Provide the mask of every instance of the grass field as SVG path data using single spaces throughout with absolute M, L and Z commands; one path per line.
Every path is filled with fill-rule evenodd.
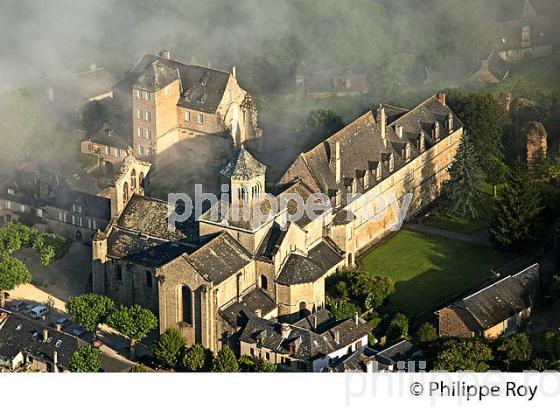
M 392 277 L 396 284 L 396 291 L 389 299 L 389 308 L 396 311 L 401 311 L 412 317 L 416 316 L 446 302 L 458 294 L 489 277 L 491 269 L 499 268 L 510 260 L 512 256 L 488 247 L 410 231 L 403 230 L 365 256 L 362 261 L 364 270 L 372 275 Z

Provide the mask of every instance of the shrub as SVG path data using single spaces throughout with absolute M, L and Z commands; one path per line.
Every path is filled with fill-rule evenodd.
M 171 368 L 176 366 L 182 349 L 186 342 L 185 338 L 181 334 L 177 329 L 168 329 L 162 334 L 161 334 L 154 344 L 153 349 L 153 355 L 163 366 Z

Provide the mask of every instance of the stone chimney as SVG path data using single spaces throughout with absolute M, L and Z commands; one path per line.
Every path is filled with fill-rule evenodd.
M 340 334 L 339 330 L 334 330 L 334 340 L 336 344 L 339 344 L 340 342 Z
M 281 334 L 282 338 L 287 339 L 290 333 L 290 327 L 287 323 L 283 323 L 281 326 Z
M 235 78 L 236 80 L 237 76 L 237 73 L 236 66 L 233 66 L 232 69 L 232 74 L 233 78 Z
M 340 184 L 342 180 L 341 161 L 341 152 L 340 141 L 335 142 L 335 168 L 336 184 Z
M 313 316 L 313 329 L 316 330 L 318 326 L 318 321 L 317 316 L 315 313 Z
M 255 312 L 254 312 L 257 317 L 262 317 L 262 310 L 259 308 L 255 309 Z
M 387 120 L 384 106 L 381 104 L 378 109 L 378 120 L 380 124 L 381 139 L 385 147 L 387 147 L 386 130 L 386 124 Z
M 439 101 L 442 105 L 446 106 L 446 94 L 442 92 L 438 92 L 440 93 L 437 93 L 437 97 Z
M 167 60 L 171 59 L 171 52 L 168 50 L 163 49 L 163 50 L 160 51 L 159 56 L 162 58 L 169 59 Z
M 358 325 L 359 323 L 359 317 L 358 312 L 355 312 L 354 317 L 355 324 Z
M 48 329 L 46 328 L 44 328 L 42 332 L 43 340 L 43 342 L 46 342 L 47 341 L 49 336 Z

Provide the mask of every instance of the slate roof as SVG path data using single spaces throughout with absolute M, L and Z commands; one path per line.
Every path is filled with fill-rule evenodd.
M 132 86 L 141 78 L 140 84 L 150 90 L 158 89 L 179 78 L 181 82 L 182 94 L 177 104 L 183 107 L 209 113 L 215 113 L 221 101 L 231 73 L 206 67 L 185 64 L 158 56 L 147 54 L 130 70 L 126 78 L 119 84 Z M 154 65 L 157 61 L 156 67 L 154 71 Z
M 274 256 L 276 255 L 289 228 L 289 225 L 284 230 L 276 221 L 269 230 L 263 240 L 257 252 L 257 256 L 264 259 L 268 261 L 272 261 Z
M 105 123 L 102 128 L 95 134 L 90 138 L 93 142 L 107 146 L 114 147 L 122 149 L 126 149 L 132 145 L 126 138 L 122 136 L 112 127 Z
M 227 178 L 232 178 L 242 180 L 249 180 L 265 174 L 266 170 L 266 166 L 262 164 L 253 157 L 243 145 L 240 149 L 236 151 L 231 160 L 220 169 L 220 174 Z
M 440 123 L 440 141 L 447 137 L 445 122 L 449 113 L 453 117 L 454 131 L 462 127 L 462 123 L 451 111 L 447 105 L 443 105 L 436 96 L 433 96 L 409 111 L 390 106 L 386 106 L 387 124 L 386 128 L 387 144 L 382 141 L 380 124 L 371 111 L 363 115 L 309 151 L 301 154 L 286 172 L 279 183 L 284 184 L 299 178 L 315 192 L 320 191 L 332 197 L 338 189 L 344 189 L 356 178 L 359 183 L 359 190 L 364 191 L 361 178 L 366 171 L 375 169 L 379 161 L 382 161 L 382 180 L 400 169 L 405 163 L 402 148 L 407 141 L 410 145 L 410 160 L 416 158 L 420 153 L 417 148 L 417 139 L 421 131 L 424 133 L 426 150 L 436 144 L 431 135 L 436 122 Z M 344 182 L 340 185 L 336 184 L 335 153 L 337 142 L 340 143 L 341 155 L 341 169 Z M 388 169 L 386 158 L 392 154 L 394 159 L 394 168 L 392 172 Z M 398 125 L 403 126 L 403 137 L 399 138 L 395 130 Z M 370 188 L 379 182 L 374 178 L 370 178 Z
M 314 313 L 310 314 L 292 324 L 295 325 L 294 326 L 314 331 L 318 333 L 322 333 L 335 325 L 336 321 L 330 312 L 326 309 L 322 308 Z
M 276 308 L 276 303 L 262 288 L 256 287 L 242 297 L 241 301 L 237 301 L 227 307 L 220 312 L 223 318 L 233 327 L 239 327 L 243 325 L 245 316 L 242 312 L 253 314 L 259 309 L 261 311 L 261 315 L 265 316 L 271 312 Z
M 55 191 L 52 197 L 47 201 L 47 205 L 54 208 L 66 210 L 72 212 L 73 205 L 78 203 L 82 208 L 82 215 L 94 217 L 101 220 L 108 221 L 111 219 L 110 199 L 74 190 L 61 188 Z
M 304 361 L 309 361 L 334 352 L 352 343 L 368 334 L 371 329 L 371 325 L 359 318 L 357 325 L 353 318 L 336 323 L 331 327 L 321 333 L 317 333 L 309 329 L 287 324 L 283 324 L 249 315 L 248 321 L 240 336 L 240 341 L 252 344 L 258 343 L 271 350 L 283 354 L 288 354 L 290 345 L 295 346 L 295 350 L 292 357 Z M 282 338 L 282 326 L 287 326 L 289 332 L 287 338 Z M 335 339 L 335 333 L 338 333 L 338 343 Z
M 455 302 L 450 307 L 454 309 L 464 321 L 466 325 L 470 327 L 472 331 L 477 331 L 486 330 L 506 320 L 529 307 L 532 306 L 539 280 L 539 265 L 535 264 L 518 273 L 506 277 L 462 299 Z
M 71 73 L 67 72 L 49 77 L 45 78 L 45 85 L 54 89 L 54 100 L 57 102 L 69 102 L 78 104 L 88 100 L 111 92 L 112 86 L 116 83 L 115 79 L 108 71 L 101 67 L 78 73 Z
M 314 282 L 325 274 L 325 270 L 308 258 L 302 255 L 295 253 L 291 253 L 285 262 L 277 278 L 277 283 L 284 285 L 291 285 Z
M 25 351 L 30 355 L 52 362 L 54 350 L 58 353 L 58 366 L 68 370 L 71 356 L 78 347 L 86 344 L 86 343 L 66 333 L 60 332 L 42 325 L 37 321 L 9 314 L 7 318 L 4 322 L 0 323 L 0 357 L 4 357 L 12 360 L 20 351 Z M 47 329 L 49 336 L 46 342 L 42 341 L 43 335 L 43 329 Z
M 318 266 L 325 271 L 330 269 L 339 263 L 344 259 L 343 252 L 330 238 L 327 237 L 323 239 L 316 245 L 308 251 L 308 258 L 312 261 Z
M 381 363 L 387 365 L 395 365 L 399 361 L 408 361 L 414 358 L 423 357 L 425 353 L 418 347 L 409 340 L 403 340 L 381 351 L 376 355 L 376 359 Z
M 355 351 L 345 355 L 334 361 L 329 367 L 337 372 L 367 372 L 367 366 L 374 360 L 360 351 Z
M 215 284 L 218 284 L 242 269 L 250 263 L 252 259 L 251 255 L 227 232 L 223 232 L 190 255 L 188 259 L 196 269 L 200 273 Z

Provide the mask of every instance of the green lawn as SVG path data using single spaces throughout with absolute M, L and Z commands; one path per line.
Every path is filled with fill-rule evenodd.
M 389 298 L 389 306 L 392 310 L 401 311 L 412 317 L 432 309 L 439 304 L 446 302 L 461 292 L 479 283 L 490 275 L 490 269 L 496 269 L 508 262 L 512 256 L 488 247 L 410 231 L 403 230 L 362 258 L 363 269 L 372 275 L 392 277 L 396 284 L 396 292 Z

